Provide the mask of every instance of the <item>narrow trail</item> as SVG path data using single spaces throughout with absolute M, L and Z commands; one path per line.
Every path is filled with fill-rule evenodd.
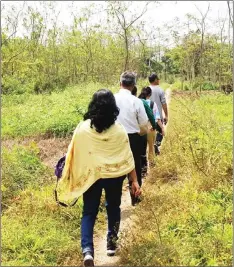
M 3 140 L 2 145 L 10 150 L 14 145 L 28 145 L 33 142 L 36 143 L 40 151 L 39 155 L 44 164 L 49 167 L 53 168 L 57 162 L 58 158 L 62 157 L 66 152 L 68 146 L 70 142 L 70 138 L 57 138 L 41 139 L 40 137 L 30 138 L 15 140 Z M 103 231 L 99 230 L 95 226 L 94 233 L 95 261 L 95 266 L 119 266 L 120 257 L 117 252 L 115 257 L 108 257 L 106 254 L 106 230 Z M 121 242 L 121 238 L 124 234 L 124 231 L 131 228 L 135 218 L 134 213 L 135 207 L 132 207 L 128 188 L 126 186 L 128 181 L 125 181 L 123 188 L 122 194 L 121 205 L 121 220 L 119 237 Z M 171 94 L 171 87 L 166 90 L 165 96 L 166 94 L 167 103 L 170 104 Z M 144 190 L 144 180 L 143 178 L 143 192 Z M 105 225 L 107 227 L 107 221 Z
M 108 257 L 106 254 L 106 231 L 104 232 L 99 232 L 94 234 L 94 238 L 95 258 L 95 265 L 98 266 L 119 266 L 120 257 L 118 253 L 118 251 L 114 257 Z M 130 229 L 135 217 L 134 216 L 134 209 L 131 205 L 130 195 L 128 190 L 125 185 L 123 188 L 121 203 L 121 220 L 119 237 L 121 242 L 121 237 L 123 234 L 125 230 Z M 167 102 L 168 106 L 169 105 L 171 98 L 171 87 L 170 87 L 166 90 L 165 94 Z M 143 185 L 145 180 L 143 178 Z M 143 186 L 143 192 L 144 190 L 144 184 Z M 169 125 L 167 124 L 166 128 Z

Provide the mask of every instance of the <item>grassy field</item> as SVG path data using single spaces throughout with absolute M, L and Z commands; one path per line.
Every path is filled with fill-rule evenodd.
M 45 135 L 48 137 L 64 137 L 71 134 L 80 120 L 82 119 L 82 115 L 86 112 L 88 102 L 91 98 L 93 93 L 99 89 L 104 88 L 108 88 L 114 92 L 118 92 L 118 84 L 115 86 L 109 86 L 98 84 L 91 84 L 87 85 L 83 85 L 69 88 L 62 92 L 55 92 L 45 95 L 2 95 L 2 139 L 19 137 L 23 137 L 41 135 Z M 147 81 L 139 81 L 138 91 L 140 92 L 140 88 L 144 85 L 147 85 Z M 169 86 L 165 83 L 161 83 L 163 88 L 167 88 Z
M 199 97 L 194 94 L 173 94 L 170 110 L 170 120 L 167 135 L 162 146 L 162 154 L 157 159 L 157 164 L 155 169 L 151 174 L 144 187 L 145 197 L 141 205 L 136 209 L 137 217 L 136 223 L 131 232 L 126 233 L 125 240 L 122 240 L 122 263 L 127 266 L 179 266 L 230 266 L 232 262 L 232 140 L 232 96 L 226 96 L 216 93 L 209 95 L 204 94 Z
M 139 215 L 138 225 L 133 231 L 134 235 L 128 234 L 122 244 L 122 258 L 123 264 L 130 265 L 193 265 L 197 264 L 214 265 L 231 265 L 231 245 L 232 229 L 231 225 L 232 195 L 231 184 L 232 162 L 232 97 L 219 94 L 203 95 L 199 98 L 194 94 L 182 94 L 176 93 L 173 97 L 172 105 L 170 109 L 170 122 L 166 139 L 162 149 L 162 153 L 157 162 L 157 167 L 148 180 L 144 195 L 145 199 L 135 212 Z M 2 135 L 3 139 L 2 160 L 2 266 L 52 266 L 81 265 L 82 256 L 80 250 L 80 223 L 82 204 L 82 200 L 74 207 L 65 209 L 57 206 L 53 197 L 53 191 L 55 184 L 55 179 L 52 166 L 47 166 L 43 160 L 42 152 L 36 142 L 30 142 L 26 145 L 3 146 L 9 141 L 14 142 L 17 138 L 26 139 L 51 137 L 70 136 L 86 109 L 93 92 L 100 88 L 108 87 L 98 84 L 91 84 L 87 86 L 80 86 L 69 88 L 62 92 L 54 93 L 50 95 L 16 95 L 2 96 Z M 105 217 L 101 211 L 98 220 L 98 229 L 103 229 Z M 138 86 L 139 90 L 147 82 L 141 81 Z M 109 87 L 114 92 L 118 91 L 118 86 Z M 162 87 L 167 89 L 170 85 L 163 83 Z

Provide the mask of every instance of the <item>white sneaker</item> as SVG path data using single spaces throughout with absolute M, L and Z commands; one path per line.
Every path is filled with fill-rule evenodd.
M 84 261 L 83 259 L 84 267 L 93 267 L 94 265 L 94 260 L 92 255 L 90 254 L 92 253 L 87 252 L 86 254 L 85 252 Z
M 116 252 L 116 249 L 107 249 L 107 256 L 114 256 Z

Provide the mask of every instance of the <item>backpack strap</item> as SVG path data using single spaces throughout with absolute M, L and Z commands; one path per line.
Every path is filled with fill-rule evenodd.
M 57 188 L 59 179 L 57 179 L 56 188 L 55 186 L 54 192 L 55 200 L 57 204 L 62 206 L 65 207 L 71 207 L 75 205 L 77 203 L 78 199 L 79 198 L 75 198 L 72 202 L 71 204 L 66 204 L 62 202 L 59 201 L 58 198 Z

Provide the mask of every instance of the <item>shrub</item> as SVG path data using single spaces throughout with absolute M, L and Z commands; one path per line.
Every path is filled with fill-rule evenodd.
M 232 97 L 226 97 L 219 94 L 210 96 L 202 95 L 193 99 L 183 98 L 181 93 L 177 98 L 172 100 L 170 111 L 170 118 L 166 136 L 162 145 L 161 154 L 156 163 L 156 167 L 147 179 L 143 189 L 144 199 L 136 210 L 137 214 L 130 231 L 124 235 L 125 239 L 121 239 L 121 264 L 129 266 L 145 265 L 150 266 L 229 266 L 232 262 L 232 140 Z
M 34 189 L 30 187 L 20 192 L 19 199 L 11 204 L 11 209 L 7 210 L 2 217 L 2 264 L 5 266 L 63 266 L 68 265 L 73 266 L 77 265 L 81 266 L 82 262 L 82 258 L 80 246 L 80 227 L 81 207 L 82 203 L 80 200 L 75 207 L 65 209 L 57 206 L 53 198 L 53 186 L 44 186 L 40 189 Z
M 8 76 L 4 78 L 2 82 L 2 93 L 5 94 L 10 94 L 21 95 L 27 92 L 32 92 L 32 87 L 30 83 L 26 84 L 23 82 L 18 78 L 13 77 L 9 76 Z
M 22 147 L 16 146 L 11 150 L 6 149 L 4 148 L 2 152 L 2 183 L 1 187 L 2 191 L 2 201 L 3 207 L 8 206 L 19 194 L 23 190 L 29 185 L 38 186 L 48 179 L 48 170 L 41 162 L 38 155 L 39 151 L 35 144 L 32 143 L 30 147 Z
M 216 84 L 209 82 L 204 82 L 202 85 L 202 90 L 217 90 L 217 88 L 218 88 Z

